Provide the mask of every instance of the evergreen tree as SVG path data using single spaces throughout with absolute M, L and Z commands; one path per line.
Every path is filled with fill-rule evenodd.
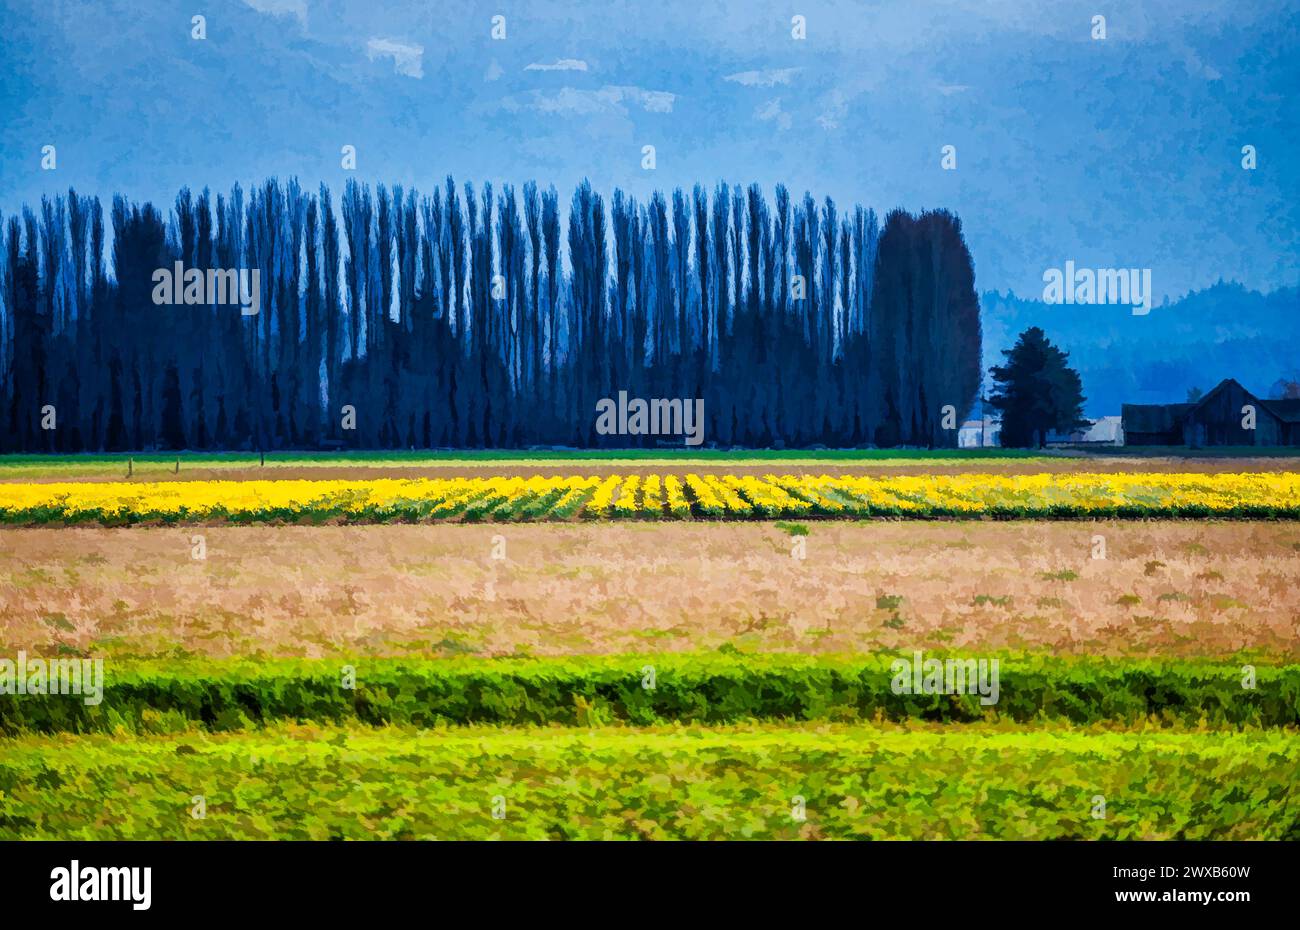
M 1078 373 L 1068 366 L 1068 354 L 1051 343 L 1041 328 L 1031 327 L 1022 333 L 1013 348 L 1002 351 L 1007 363 L 990 369 L 998 388 L 989 401 L 1002 415 L 1001 444 L 1006 447 L 1044 447 L 1049 431 L 1065 432 L 1090 424 L 1081 417 L 1085 399 Z

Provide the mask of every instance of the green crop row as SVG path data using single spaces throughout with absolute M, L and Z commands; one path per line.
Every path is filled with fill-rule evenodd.
M 90 706 L 79 695 L 0 695 L 0 733 L 57 732 L 169 732 L 186 729 L 233 730 L 283 721 L 427 726 L 472 724 L 589 726 L 606 724 L 649 725 L 675 722 L 717 724 L 757 720 L 843 721 L 914 720 L 947 722 L 1060 720 L 1078 723 L 1152 720 L 1171 725 L 1290 727 L 1300 725 L 1300 665 L 1256 667 L 1248 674 L 1239 663 L 1002 655 L 999 659 L 995 704 L 968 680 L 962 693 L 896 693 L 894 654 L 849 657 L 699 653 L 647 657 L 625 656 L 551 659 L 359 659 L 351 667 L 337 661 L 313 660 L 105 664 L 102 702 Z
M 605 729 L 592 730 L 461 728 L 446 730 L 281 727 L 242 734 L 186 734 L 178 737 L 40 736 L 0 742 L 0 839 L 637 839 L 902 839 L 1300 839 L 1300 741 L 1290 732 L 1059 731 L 1028 724 L 1011 733 L 997 726 L 802 725 L 780 727 Z

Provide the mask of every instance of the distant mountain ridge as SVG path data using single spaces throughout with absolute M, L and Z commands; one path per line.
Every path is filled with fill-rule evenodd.
M 1260 397 L 1268 397 L 1271 386 L 1281 377 L 1300 378 L 1300 287 L 1281 288 L 1265 295 L 1238 284 L 1221 281 L 1210 287 L 1155 306 L 1147 316 L 1134 315 L 1128 306 L 1100 305 L 1050 305 L 1040 300 L 986 290 L 981 296 L 985 370 L 1004 361 L 1001 351 L 1010 347 L 1020 332 L 1031 326 L 1042 326 L 1049 339 L 1069 353 L 1072 364 L 1080 371 L 1086 396 L 1085 415 L 1093 417 L 1118 414 L 1123 403 L 1171 403 L 1185 401 L 1189 387 L 1207 391 L 1229 376 Z

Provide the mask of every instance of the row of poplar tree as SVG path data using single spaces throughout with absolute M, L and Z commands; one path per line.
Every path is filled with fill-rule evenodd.
M 955 446 L 953 419 L 968 412 L 980 387 L 981 334 L 972 263 L 957 218 L 945 211 L 887 214 L 882 226 L 869 208 L 840 213 L 830 198 L 795 200 L 779 185 L 771 205 L 757 185 L 676 190 L 641 203 L 617 190 L 608 203 L 585 182 L 575 190 L 564 219 L 556 189 L 457 186 L 450 178 L 431 194 L 348 182 L 338 203 L 323 184 L 316 195 L 291 180 L 215 196 L 182 189 L 169 214 L 115 195 L 107 222 L 100 201 L 69 192 L 4 219 L 0 267 L 0 443 L 5 451 L 620 446 L 682 441 L 676 436 L 598 436 L 596 402 L 605 397 L 704 399 L 706 444 L 754 447 Z M 155 271 L 184 269 L 259 269 L 260 313 L 248 316 L 230 304 L 156 305 Z

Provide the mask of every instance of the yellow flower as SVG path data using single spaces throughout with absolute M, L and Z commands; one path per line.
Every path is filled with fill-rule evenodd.
M 228 521 L 440 519 L 569 519 L 576 515 L 629 518 L 643 515 L 718 518 L 726 516 L 773 517 L 815 514 L 830 516 L 1165 517 L 1190 516 L 1273 517 L 1300 518 L 1300 473 L 1215 474 L 1166 473 L 900 476 L 702 476 L 692 473 L 680 479 L 677 475 L 453 478 L 447 479 L 370 479 L 351 481 L 277 480 L 229 481 L 0 483 L 0 521 L 11 523 Z
M 642 492 L 643 498 L 643 511 L 647 516 L 655 518 L 662 516 L 664 503 L 661 491 L 660 476 L 656 475 L 646 476 Z

